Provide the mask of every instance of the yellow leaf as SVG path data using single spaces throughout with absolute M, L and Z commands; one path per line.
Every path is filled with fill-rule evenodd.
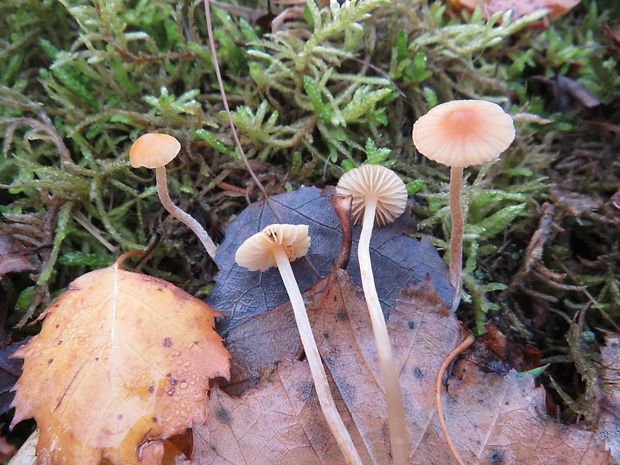
M 206 398 L 211 377 L 229 377 L 230 356 L 213 328 L 215 319 L 220 313 L 168 282 L 120 269 L 123 255 L 113 266 L 81 276 L 72 283 L 69 289 L 51 304 L 42 315 L 45 319 L 40 333 L 14 355 L 24 358 L 23 374 L 16 385 L 14 425 L 25 418 L 35 418 L 41 432 L 37 449 L 39 465 L 60 463 L 85 465 L 97 464 L 104 458 L 114 464 L 156 464 L 141 453 L 152 443 L 180 433 L 206 420 Z

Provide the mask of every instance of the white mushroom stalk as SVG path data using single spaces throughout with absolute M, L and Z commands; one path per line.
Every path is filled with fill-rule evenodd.
M 196 219 L 174 204 L 169 195 L 167 187 L 167 177 L 165 167 L 158 167 L 156 170 L 156 182 L 161 203 L 170 214 L 190 228 L 199 239 L 203 245 L 210 257 L 215 260 L 217 248 L 207 232 Z
M 180 151 L 181 145 L 177 139 L 166 134 L 148 133 L 138 138 L 130 149 L 130 165 L 135 168 L 144 167 L 155 169 L 157 188 L 161 203 L 170 214 L 190 228 L 196 235 L 202 243 L 210 257 L 215 261 L 216 247 L 209 235 L 196 219 L 175 205 L 168 194 L 167 179 L 165 165 L 175 158 Z
M 363 165 L 344 174 L 338 183 L 337 190 L 340 195 L 353 195 L 352 217 L 357 224 L 362 218 L 362 229 L 358 246 L 358 258 L 364 295 L 371 320 L 385 392 L 388 414 L 388 421 L 392 456 L 394 465 L 404 465 L 409 463 L 409 445 L 406 428 L 404 405 L 399 373 L 396 368 L 386 323 L 376 289 L 370 256 L 370 242 L 374 224 L 381 226 L 394 221 L 403 213 L 406 205 L 407 194 L 406 187 L 400 178 L 392 171 L 379 165 Z
M 246 240 L 236 252 L 235 259 L 238 265 L 253 271 L 259 270 L 264 271 L 273 266 L 277 266 L 290 299 L 302 343 L 314 382 L 319 402 L 330 429 L 336 440 L 345 458 L 347 464 L 362 465 L 359 455 L 334 403 L 319 352 L 312 331 L 302 296 L 292 270 L 290 262 L 307 254 L 310 244 L 307 225 L 273 224 Z

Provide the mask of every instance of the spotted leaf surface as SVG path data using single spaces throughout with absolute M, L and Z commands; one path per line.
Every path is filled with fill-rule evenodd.
M 115 464 L 156 464 L 163 453 L 162 440 L 178 434 L 206 419 L 206 398 L 211 377 L 229 377 L 229 356 L 213 326 L 217 311 L 166 281 L 123 270 L 118 262 L 110 267 L 83 275 L 72 283 L 67 291 L 52 303 L 43 314 L 44 319 L 41 332 L 15 354 L 24 359 L 23 373 L 16 386 L 14 425 L 25 418 L 35 418 L 40 430 L 37 452 L 40 464 L 65 463 L 88 465 L 98 464 L 103 457 Z

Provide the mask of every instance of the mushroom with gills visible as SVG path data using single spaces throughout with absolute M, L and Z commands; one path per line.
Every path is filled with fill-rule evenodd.
M 413 127 L 412 138 L 416 149 L 423 155 L 432 160 L 450 167 L 450 178 L 449 199 L 452 228 L 450 242 L 449 280 L 454 289 L 452 311 L 456 310 L 460 302 L 462 285 L 462 268 L 464 217 L 461 196 L 463 168 L 484 163 L 495 159 L 510 146 L 516 134 L 512 117 L 497 104 L 481 100 L 455 100 L 438 105 L 416 121 Z
M 380 165 L 364 165 L 346 172 L 337 183 L 337 192 L 341 195 L 352 195 L 352 218 L 355 223 L 363 222 L 358 245 L 358 257 L 363 290 L 370 316 L 377 349 L 386 398 L 391 449 L 394 465 L 404 465 L 409 463 L 409 445 L 407 436 L 403 397 L 398 372 L 393 358 L 392 347 L 384 317 L 376 290 L 370 257 L 370 241 L 374 224 L 381 226 L 395 221 L 405 210 L 407 198 L 406 186 L 396 173 Z
M 311 372 L 320 404 L 329 426 L 345 458 L 347 464 L 362 465 L 361 460 L 349 434 L 335 406 L 321 359 L 312 331 L 302 296 L 292 270 L 290 262 L 307 254 L 311 240 L 308 234 L 308 225 L 273 224 L 266 227 L 260 232 L 247 239 L 238 249 L 235 255 L 235 260 L 238 265 L 252 271 L 264 271 L 271 267 L 276 266 L 280 273 L 290 299 L 302 343 Z
M 145 167 L 156 170 L 156 183 L 161 203 L 170 214 L 189 227 L 199 238 L 211 258 L 215 261 L 216 247 L 209 235 L 196 219 L 175 205 L 172 201 L 168 192 L 165 165 L 178 156 L 181 146 L 177 139 L 166 134 L 148 133 L 139 137 L 132 145 L 130 149 L 130 163 L 133 168 Z

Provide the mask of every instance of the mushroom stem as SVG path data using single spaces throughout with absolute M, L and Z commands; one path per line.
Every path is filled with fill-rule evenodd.
M 464 225 L 464 217 L 461 199 L 461 193 L 463 172 L 463 168 L 452 166 L 450 172 L 450 177 L 449 200 L 450 207 L 452 228 L 451 233 L 450 248 L 449 280 L 453 288 L 452 312 L 458 308 L 461 297 L 462 281 L 463 283 L 462 272 L 463 241 Z
M 404 465 L 409 463 L 409 446 L 407 437 L 403 397 L 399 379 L 393 357 L 391 345 L 384 316 L 381 307 L 376 290 L 370 257 L 370 243 L 375 217 L 375 212 L 377 203 L 375 199 L 367 198 L 364 213 L 361 233 L 358 246 L 358 257 L 363 290 L 370 316 L 379 359 L 385 392 L 388 414 L 388 422 L 392 455 L 394 465 Z
M 347 464 L 362 465 L 362 462 L 350 436 L 335 406 L 321 359 L 312 331 L 300 290 L 293 274 L 289 260 L 285 252 L 281 247 L 274 251 L 274 256 L 292 306 L 302 343 L 309 365 L 321 407 L 331 431 L 335 438 L 345 458 Z
M 198 237 L 202 243 L 210 257 L 215 261 L 216 250 L 216 246 L 206 231 L 197 220 L 174 204 L 171 199 L 168 192 L 166 171 L 164 166 L 155 168 L 156 174 L 156 182 L 161 203 L 170 214 L 189 227 Z

